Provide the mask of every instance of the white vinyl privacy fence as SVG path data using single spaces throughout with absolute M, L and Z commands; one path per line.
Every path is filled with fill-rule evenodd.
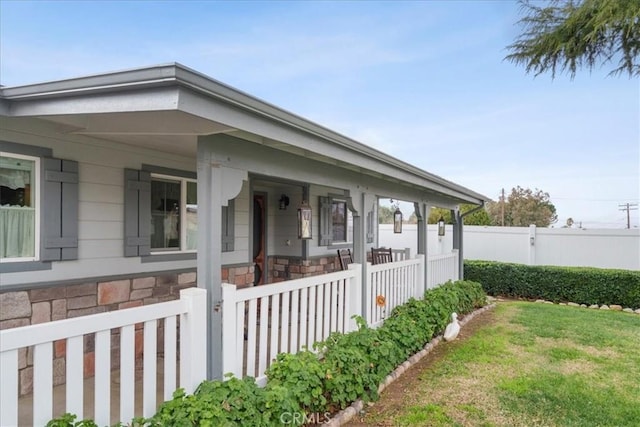
M 0 367 L 1 371 L 0 426 L 12 426 L 23 425 L 24 421 L 18 421 L 18 384 L 19 350 L 33 346 L 33 426 L 43 426 L 54 416 L 62 415 L 53 413 L 53 377 L 52 366 L 54 341 L 66 340 L 66 391 L 65 412 L 76 414 L 79 418 L 92 417 L 98 425 L 112 425 L 111 359 L 113 338 L 119 336 L 120 393 L 114 401 L 119 401 L 119 415 L 117 419 L 127 423 L 134 417 L 135 385 L 136 324 L 143 324 L 143 345 L 142 410 L 143 416 L 148 417 L 156 412 L 158 349 L 157 337 L 159 323 L 163 323 L 164 335 L 164 373 L 163 395 L 165 400 L 169 400 L 175 390 L 178 374 L 180 386 L 191 393 L 206 376 L 206 342 L 203 338 L 206 334 L 206 291 L 199 289 L 181 290 L 179 300 L 11 329 L 0 331 Z M 83 342 L 87 335 L 95 335 L 95 373 L 93 393 L 86 393 L 83 367 L 84 353 Z M 84 396 L 94 395 L 93 413 L 84 413 Z
M 640 229 L 591 229 L 524 227 L 505 227 L 471 226 L 465 225 L 463 233 L 463 255 L 465 260 L 483 260 L 535 265 L 575 266 L 636 270 L 640 270 Z M 412 254 L 417 252 L 417 227 L 413 224 L 404 224 L 402 234 L 394 234 L 391 224 L 380 224 L 379 229 L 379 245 L 394 248 L 409 248 Z M 450 253 L 452 249 L 452 226 L 446 226 L 446 235 L 440 239 L 437 235 L 437 226 L 428 224 L 427 257 L 431 257 Z

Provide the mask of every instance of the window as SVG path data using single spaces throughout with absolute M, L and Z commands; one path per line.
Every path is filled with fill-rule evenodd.
M 0 261 L 5 262 L 33 261 L 38 259 L 39 255 L 39 198 L 40 160 L 36 157 L 0 152 Z
M 154 255 L 145 261 L 162 261 L 176 259 L 185 259 L 176 257 L 195 256 L 197 248 L 198 220 L 197 185 L 195 173 L 177 171 L 158 167 L 146 166 L 144 170 L 125 170 L 125 256 L 141 256 Z M 222 210 L 222 252 L 234 251 L 234 204 L 232 199 Z
M 353 217 L 351 212 L 347 206 L 347 202 L 345 199 L 336 197 L 320 197 L 320 246 L 339 244 L 344 244 L 352 242 L 353 230 Z
M 195 181 L 184 178 L 179 178 L 168 176 L 151 174 L 151 228 L 150 239 L 152 252 L 169 251 L 177 251 L 182 252 L 195 251 L 197 247 L 197 185 Z
M 0 273 L 43 270 L 52 268 L 50 261 L 78 260 L 78 162 L 53 158 L 51 149 L 5 141 L 0 141 Z
M 345 201 L 336 200 L 332 200 L 331 207 L 332 236 L 332 242 L 347 242 L 347 207 Z

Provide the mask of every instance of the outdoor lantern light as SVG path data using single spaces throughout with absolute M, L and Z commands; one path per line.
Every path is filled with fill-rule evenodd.
M 312 239 L 312 210 L 305 200 L 303 201 L 297 212 L 298 218 L 298 239 Z
M 443 217 L 441 216 L 437 223 L 438 227 L 438 236 L 444 236 L 445 234 L 445 222 Z
M 394 213 L 394 233 L 402 233 L 402 224 L 403 218 L 402 213 L 399 208 L 397 208 Z
M 282 210 L 286 210 L 287 206 L 288 206 L 290 201 L 289 197 L 284 194 L 282 194 L 279 200 L 279 209 Z

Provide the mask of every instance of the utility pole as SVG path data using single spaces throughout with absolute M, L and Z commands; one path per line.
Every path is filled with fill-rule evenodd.
M 633 210 L 638 210 L 638 204 L 632 203 L 627 203 L 625 204 L 620 204 L 619 207 L 619 211 L 626 211 L 627 215 L 627 229 L 630 229 L 630 211 Z
M 501 195 L 501 226 L 505 227 L 504 226 L 504 211 L 505 199 L 505 195 L 504 188 L 502 188 Z

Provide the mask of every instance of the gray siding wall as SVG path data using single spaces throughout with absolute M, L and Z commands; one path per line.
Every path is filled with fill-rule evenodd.
M 195 159 L 127 145 L 104 141 L 84 136 L 62 133 L 53 126 L 44 121 L 33 119 L 11 120 L 4 118 L 0 123 L 0 132 L 3 140 L 26 145 L 51 148 L 54 157 L 77 161 L 79 169 L 78 246 L 78 260 L 70 261 L 52 262 L 52 270 L 9 273 L 3 273 L 0 282 L 0 286 L 27 285 L 33 283 L 47 283 L 95 277 L 188 269 L 196 266 L 196 260 L 142 263 L 139 257 L 124 258 L 124 168 L 140 169 L 143 163 L 187 171 L 196 171 Z M 235 251 L 223 254 L 222 264 L 246 263 L 248 259 L 248 239 L 249 227 L 248 214 L 249 186 L 246 182 L 236 201 Z

